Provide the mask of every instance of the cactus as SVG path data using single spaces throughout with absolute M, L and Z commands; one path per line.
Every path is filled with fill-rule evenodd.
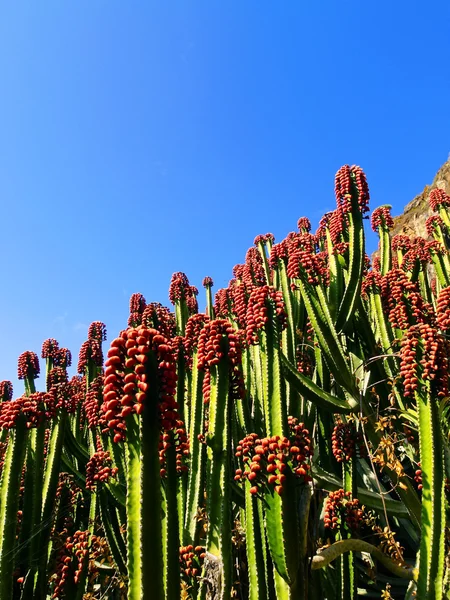
M 323 217 L 315 234 L 307 217 L 298 219 L 297 230 L 276 244 L 272 234 L 258 235 L 227 286 L 212 296 L 213 279 L 204 278 L 206 313 L 199 312 L 198 292 L 184 273 L 174 273 L 168 293 L 174 312 L 138 293 L 131 295 L 127 327 L 113 339 L 104 360 L 105 325 L 95 320 L 79 353 L 78 375 L 69 381 L 70 352 L 51 339 L 45 341 L 41 353 L 46 362 L 44 392 L 35 391 L 40 362 L 32 351 L 19 357 L 19 376 L 24 382 L 24 394 L 14 400 L 10 382 L 0 382 L 0 594 L 1 600 L 98 597 L 168 600 L 184 599 L 302 600 L 320 598 L 392 597 L 442 599 L 450 588 L 450 519 L 450 428 L 448 424 L 450 307 L 450 199 L 441 189 L 430 192 L 430 204 L 435 214 L 426 221 L 430 240 L 391 235 L 392 219 L 387 205 L 376 208 L 370 221 L 381 242 L 371 268 L 366 254 L 363 221 L 368 210 L 369 190 L 361 168 L 345 165 L 335 176 L 336 209 Z

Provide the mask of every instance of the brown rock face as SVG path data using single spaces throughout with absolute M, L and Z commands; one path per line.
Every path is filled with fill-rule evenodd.
M 440 188 L 450 195 L 450 159 L 439 169 L 431 185 L 425 186 L 424 190 L 410 202 L 406 206 L 402 214 L 394 218 L 394 228 L 391 232 L 391 236 L 402 234 L 410 236 L 420 236 L 426 239 L 428 238 L 425 226 L 425 221 L 432 213 L 428 203 L 428 198 L 431 190 L 435 188 Z

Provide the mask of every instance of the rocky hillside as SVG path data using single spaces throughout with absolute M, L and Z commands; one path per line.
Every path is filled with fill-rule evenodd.
M 450 195 L 450 158 L 438 171 L 431 185 L 425 186 L 424 190 L 405 206 L 404 213 L 394 218 L 394 228 L 391 233 L 392 236 L 398 234 L 404 234 L 410 236 L 420 236 L 428 238 L 425 227 L 425 222 L 427 218 L 432 212 L 428 204 L 428 197 L 431 190 L 435 188 L 439 188 L 444 189 L 446 193 Z

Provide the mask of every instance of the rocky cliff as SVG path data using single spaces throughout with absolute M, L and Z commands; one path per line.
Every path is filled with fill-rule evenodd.
M 398 234 L 404 234 L 410 236 L 419 236 L 428 238 L 425 227 L 425 222 L 427 218 L 432 212 L 428 204 L 428 197 L 431 190 L 435 188 L 440 188 L 450 195 L 450 159 L 440 168 L 431 184 L 426 186 L 423 191 L 407 204 L 402 214 L 394 218 L 394 228 L 391 232 L 391 236 Z

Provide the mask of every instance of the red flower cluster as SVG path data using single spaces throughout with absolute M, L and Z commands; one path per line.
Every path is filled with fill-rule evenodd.
M 118 467 L 112 467 L 112 461 L 110 453 L 108 451 L 98 450 L 90 458 L 86 466 L 86 489 L 90 490 L 94 490 L 98 482 L 107 482 L 110 477 L 115 477 L 118 471 Z
M 437 300 L 437 325 L 443 332 L 447 333 L 450 328 L 450 286 L 441 290 Z
M 434 319 L 434 315 L 432 307 L 424 301 L 417 283 L 410 281 L 408 277 L 402 269 L 392 269 L 383 277 L 382 284 L 382 300 L 390 322 L 392 326 L 401 329 L 407 329 L 411 324 L 429 322 L 433 323 Z
M 361 290 L 361 295 L 366 298 L 369 293 L 373 293 L 377 294 L 381 293 L 383 282 L 383 278 L 379 270 L 373 269 L 366 275 L 362 283 Z
M 52 369 L 48 372 L 47 379 L 47 388 L 48 390 L 68 381 L 68 377 L 66 369 L 58 366 Z
M 334 426 L 332 437 L 332 451 L 334 456 L 338 462 L 350 461 L 354 456 L 365 457 L 367 454 L 363 436 L 361 431 L 357 431 L 356 424 L 352 421 L 345 423 L 341 421 Z
M 144 296 L 140 293 L 133 293 L 130 298 L 129 308 L 130 314 L 128 320 L 128 325 L 129 327 L 141 325 L 142 321 L 142 315 L 146 307 L 146 301 Z
M 38 357 L 34 352 L 26 351 L 20 355 L 18 359 L 18 379 L 23 379 L 28 378 L 35 379 L 39 377 L 40 367 Z
M 88 331 L 88 339 L 95 339 L 101 343 L 102 341 L 106 341 L 107 335 L 106 327 L 104 323 L 99 321 L 95 321 L 90 324 Z
M 330 493 L 326 500 L 324 514 L 324 523 L 325 527 L 332 530 L 336 530 L 340 526 L 345 523 L 350 529 L 354 531 L 358 530 L 362 523 L 363 519 L 363 510 L 359 503 L 358 499 L 351 500 L 351 493 L 340 489 Z
M 103 398 L 104 375 L 100 375 L 93 380 L 86 393 L 84 403 L 84 411 L 87 421 L 89 429 L 92 429 L 98 426 L 101 420 L 100 409 Z
M 205 323 L 200 333 L 198 341 L 198 368 L 205 371 L 218 364 L 222 359 L 227 358 L 234 367 L 240 365 L 241 357 L 241 349 L 239 337 L 229 321 L 222 319 L 216 319 Z
M 152 302 L 147 305 L 142 315 L 142 325 L 147 328 L 157 329 L 161 334 L 167 338 L 170 338 L 176 334 L 176 323 L 174 314 L 166 307 L 157 302 Z
M 444 224 L 440 216 L 438 215 L 432 215 L 426 219 L 425 225 L 428 236 L 433 237 L 435 233 L 439 228 L 442 230 L 445 228 Z
M 0 429 L 10 429 L 15 427 L 20 419 L 24 420 L 28 429 L 36 427 L 41 423 L 43 419 L 53 417 L 55 406 L 54 397 L 51 393 L 38 392 L 30 395 L 7 401 L 0 404 Z
M 55 358 L 58 356 L 59 348 L 59 344 L 57 340 L 52 338 L 49 338 L 43 342 L 41 353 L 41 358 Z
M 206 555 L 206 549 L 202 546 L 198 546 L 188 545 L 179 548 L 181 576 L 182 575 L 190 578 L 199 576 L 201 573 L 204 559 Z
M 189 454 L 189 444 L 185 428 L 182 421 L 178 419 L 176 426 L 177 428 L 170 432 L 165 432 L 160 435 L 159 449 L 160 471 L 161 477 L 165 477 L 167 473 L 166 467 L 167 457 L 167 451 L 171 446 L 175 446 L 176 456 L 176 470 L 178 475 L 181 475 L 189 470 L 185 463 Z
M 208 287 L 212 287 L 214 285 L 213 281 L 211 277 L 208 276 L 204 278 L 202 282 L 203 287 L 208 288 Z
M 371 218 L 371 226 L 374 232 L 377 232 L 380 227 L 384 229 L 391 230 L 394 226 L 394 222 L 390 212 L 391 207 L 386 205 L 376 208 L 373 212 Z
M 176 390 L 176 366 L 172 350 L 167 339 L 156 330 L 141 327 L 139 328 L 129 328 L 119 337 L 112 341 L 106 362 L 104 394 L 102 407 L 103 417 L 107 423 L 107 428 L 115 432 L 114 441 L 117 442 L 124 439 L 126 429 L 125 418 L 132 413 L 142 414 L 151 385 L 157 385 L 160 400 L 159 405 L 161 427 L 165 432 L 177 426 L 178 420 L 177 405 L 174 398 Z M 157 362 L 157 381 L 151 381 L 146 365 L 151 351 L 155 354 Z
M 4 401 L 9 401 L 12 399 L 13 393 L 13 387 L 11 381 L 5 380 L 0 382 L 0 403 Z
M 247 275 L 243 280 L 247 285 L 252 285 L 261 286 L 267 283 L 261 255 L 256 247 L 250 247 L 247 252 L 245 259 L 245 263 L 247 267 L 247 272 L 250 276 Z
M 209 322 L 209 317 L 204 314 L 201 313 L 190 316 L 186 324 L 185 333 L 183 340 L 186 361 L 190 369 L 191 367 L 191 358 L 194 352 L 197 347 L 200 334 L 205 324 Z
M 433 211 L 437 211 L 441 207 L 450 207 L 450 196 L 446 194 L 444 190 L 438 188 L 431 190 L 429 197 L 429 205 Z
M 195 314 L 198 310 L 198 305 L 196 297 L 198 295 L 198 291 L 196 287 L 190 285 L 187 276 L 181 272 L 177 272 L 172 275 L 169 291 L 169 299 L 174 306 L 177 301 L 185 300 L 190 314 Z
M 77 530 L 73 536 L 68 536 L 60 550 L 58 560 L 56 582 L 55 586 L 53 590 L 52 599 L 63 598 L 65 586 L 71 579 L 75 585 L 77 585 L 83 570 L 87 564 L 89 552 L 89 531 L 81 531 Z M 71 577 L 74 568 L 75 570 L 72 579 Z
M 275 239 L 275 238 L 273 234 L 269 233 L 265 234 L 263 234 L 257 235 L 254 239 L 254 245 L 257 246 L 260 244 L 264 245 L 267 244 L 272 245 Z
M 238 468 L 235 473 L 235 481 L 241 481 L 247 478 L 252 484 L 250 493 L 255 494 L 259 493 L 266 487 L 272 488 L 280 496 L 283 492 L 283 485 L 287 478 L 286 471 L 289 470 L 306 482 L 311 480 L 309 473 L 310 467 L 309 460 L 312 454 L 311 438 L 303 423 L 297 423 L 296 419 L 289 417 L 291 433 L 290 439 L 285 437 L 275 436 L 260 439 L 256 433 L 250 434 L 240 441 L 235 454 L 238 459 L 242 457 L 244 469 Z
M 358 203 L 363 214 L 369 211 L 369 191 L 366 178 L 362 169 L 358 166 L 354 165 L 353 166 L 345 165 L 337 171 L 335 178 L 335 192 L 338 210 L 344 213 L 351 211 L 351 198 L 353 194 L 357 193 Z
M 79 352 L 79 356 L 77 370 L 78 373 L 84 375 L 86 372 L 89 360 L 92 360 L 93 364 L 97 366 L 102 366 L 103 362 L 103 354 L 101 344 L 96 338 L 92 338 L 85 341 L 82 345 Z
M 249 345 L 254 345 L 259 344 L 258 330 L 263 329 L 273 314 L 281 329 L 286 328 L 286 315 L 282 292 L 276 290 L 268 285 L 263 287 L 255 288 L 251 294 L 248 301 L 246 316 L 246 340 Z
M 43 342 L 41 354 L 41 357 L 46 359 L 51 358 L 53 362 L 53 366 L 59 366 L 65 369 L 71 365 L 72 359 L 71 352 L 66 348 L 59 348 L 59 343 L 54 338 L 49 338 Z
M 448 394 L 448 349 L 447 344 L 434 328 L 427 324 L 421 323 L 411 327 L 406 331 L 402 340 L 400 354 L 401 359 L 400 372 L 403 377 L 404 395 L 411 396 L 419 387 L 421 381 L 431 381 L 433 391 L 440 399 Z
M 309 233 L 311 230 L 311 224 L 310 220 L 306 217 L 302 217 L 298 219 L 297 224 L 298 230 L 299 228 L 300 233 Z
M 294 279 L 305 277 L 309 284 L 316 285 L 321 282 L 325 284 L 328 280 L 329 275 L 328 270 L 328 257 L 326 252 L 316 253 L 315 244 L 315 237 L 310 234 L 297 234 L 296 237 L 291 239 L 288 245 L 288 257 L 287 274 L 289 278 Z

